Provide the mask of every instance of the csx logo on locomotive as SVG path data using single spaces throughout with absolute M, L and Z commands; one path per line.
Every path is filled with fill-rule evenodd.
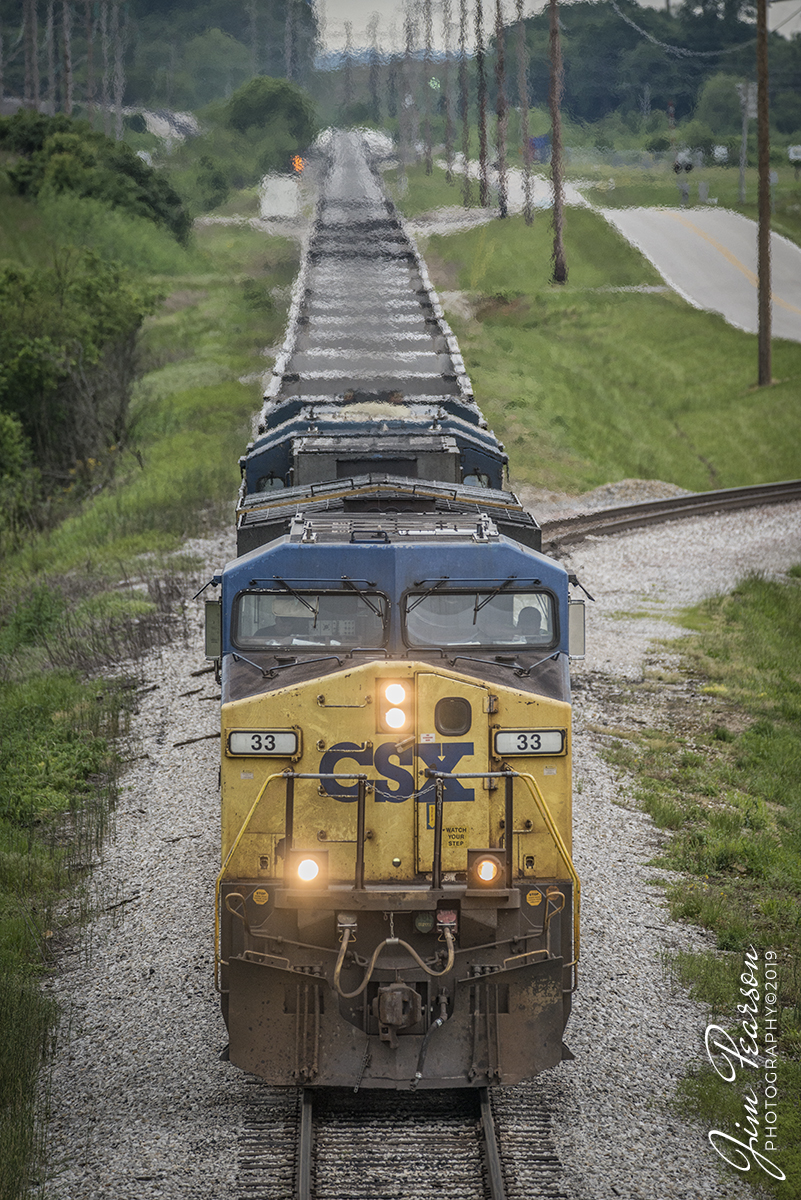
M 409 799 L 417 792 L 417 800 L 428 801 L 433 798 L 434 783 L 430 780 L 417 791 L 413 773 L 405 768 L 413 765 L 415 756 L 428 768 L 445 773 L 453 772 L 464 757 L 473 755 L 474 743 L 419 743 L 399 751 L 393 741 L 375 747 L 348 742 L 341 742 L 330 748 L 321 758 L 319 768 L 320 775 L 336 775 L 338 770 L 346 771 L 352 769 L 342 764 L 346 761 L 355 762 L 361 767 L 374 767 L 380 778 L 371 778 L 367 781 L 374 786 L 375 801 L 403 802 Z M 357 797 L 357 785 L 340 784 L 334 779 L 322 780 L 322 786 L 327 794 L 340 801 L 355 801 Z M 450 801 L 474 801 L 475 789 L 465 787 L 457 780 L 449 779 L 446 786 L 445 798 Z

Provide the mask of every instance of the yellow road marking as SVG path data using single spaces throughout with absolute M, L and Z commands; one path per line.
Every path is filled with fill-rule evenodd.
M 668 216 L 677 221 L 706 241 L 722 254 L 725 258 L 749 280 L 754 287 L 758 287 L 758 276 L 742 263 L 730 250 L 688 219 L 677 213 L 669 212 Z M 795 314 L 801 315 L 801 309 L 785 301 L 771 291 L 771 299 L 773 303 Z

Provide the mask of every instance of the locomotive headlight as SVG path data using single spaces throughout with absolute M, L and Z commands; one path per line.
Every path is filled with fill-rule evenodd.
M 299 850 L 293 849 L 289 853 L 285 866 L 285 886 L 315 889 L 326 888 L 328 884 L 328 854 L 326 850 L 317 851 Z
M 376 681 L 376 710 L 377 731 L 387 733 L 414 732 L 414 684 L 412 679 L 388 679 L 379 677 Z
M 494 851 L 468 850 L 468 888 L 478 889 L 485 888 L 496 888 L 505 886 L 504 876 L 505 872 L 502 855 Z

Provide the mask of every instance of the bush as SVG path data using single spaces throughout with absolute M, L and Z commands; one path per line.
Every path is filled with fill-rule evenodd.
M 251 80 L 233 94 L 227 104 L 227 123 L 240 133 L 246 133 L 254 128 L 274 130 L 281 125 L 299 148 L 307 146 L 314 136 L 316 126 L 314 110 L 309 98 L 303 90 L 288 80 L 259 76 Z
M 191 218 L 180 197 L 162 174 L 152 168 L 123 142 L 116 142 L 92 130 L 87 123 L 69 119 L 62 114 L 51 118 L 22 109 L 11 118 L 0 119 L 0 147 L 20 155 L 19 161 L 7 169 L 8 177 L 19 194 L 37 197 L 42 193 L 74 192 L 79 196 L 97 199 L 166 227 L 179 242 L 186 244 L 191 228 Z

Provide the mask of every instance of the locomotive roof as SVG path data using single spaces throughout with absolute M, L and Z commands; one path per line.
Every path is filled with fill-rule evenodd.
M 500 538 L 498 528 L 486 514 L 475 516 L 455 514 L 445 517 L 440 514 L 422 513 L 387 513 L 379 514 L 310 516 L 300 512 L 290 525 L 290 542 L 310 543 L 385 544 L 389 543 L 446 541 L 486 542 Z

